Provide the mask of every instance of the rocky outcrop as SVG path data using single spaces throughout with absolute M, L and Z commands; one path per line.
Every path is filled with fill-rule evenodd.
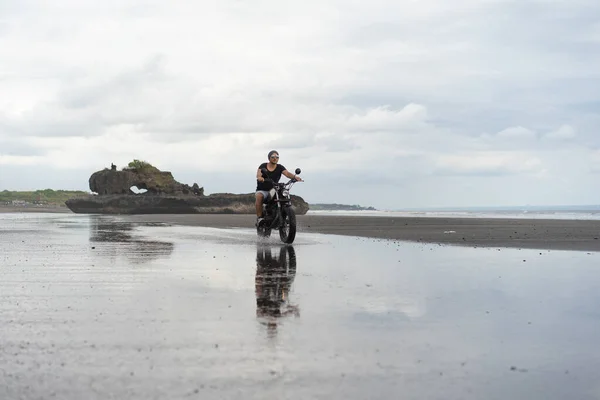
M 135 195 L 93 195 L 66 200 L 67 207 L 76 213 L 101 214 L 255 214 L 255 198 L 253 193 L 245 194 L 212 194 L 207 196 L 203 195 L 161 195 L 144 193 Z M 298 215 L 306 214 L 309 208 L 308 204 L 299 196 L 292 195 L 292 205 Z
M 126 168 L 121 171 L 117 171 L 116 168 L 106 169 L 93 173 L 89 179 L 89 187 L 92 192 L 101 195 L 124 194 L 136 194 L 130 188 L 135 187 L 140 190 L 145 190 L 151 194 L 169 194 L 173 195 L 182 194 L 186 195 L 191 194 L 202 195 L 204 190 L 195 183 L 191 186 L 177 182 L 173 177 L 171 172 L 163 172 L 148 164 L 144 164 L 139 168 Z
M 237 214 L 255 214 L 255 200 L 254 193 L 242 194 L 221 193 L 204 196 L 204 188 L 199 186 L 195 183 L 191 186 L 177 182 L 170 172 L 161 171 L 147 163 L 135 160 L 121 171 L 117 171 L 115 166 L 93 173 L 89 179 L 89 186 L 92 194 L 69 199 L 65 203 L 68 208 L 75 213 L 106 214 L 214 214 L 222 213 Z M 292 205 L 298 215 L 306 214 L 309 208 L 308 204 L 299 196 L 292 195 Z M 146 192 L 137 193 L 132 190 L 133 186 Z

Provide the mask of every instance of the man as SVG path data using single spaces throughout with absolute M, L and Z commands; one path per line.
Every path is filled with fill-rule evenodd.
M 256 200 L 255 204 L 257 219 L 257 227 L 262 219 L 262 205 L 265 199 L 269 200 L 269 192 L 272 187 L 270 184 L 265 182 L 265 178 L 262 176 L 261 169 L 266 168 L 268 172 L 267 178 L 272 180 L 273 182 L 278 183 L 282 174 L 291 179 L 301 182 L 303 181 L 300 177 L 290 172 L 282 165 L 278 163 L 279 159 L 279 153 L 275 150 L 273 150 L 268 153 L 268 163 L 262 163 L 258 168 L 256 176 L 257 177 Z

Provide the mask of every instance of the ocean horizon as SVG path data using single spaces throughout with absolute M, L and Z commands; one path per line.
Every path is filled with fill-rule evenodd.
M 384 210 L 309 210 L 307 214 L 316 215 L 326 215 L 339 216 L 343 215 L 364 216 L 399 217 L 464 218 L 507 218 L 530 219 L 555 219 L 578 220 L 600 220 L 600 205 L 592 205 L 588 206 L 550 206 L 496 207 L 467 207 L 445 208 L 427 208 L 417 209 L 413 208 Z

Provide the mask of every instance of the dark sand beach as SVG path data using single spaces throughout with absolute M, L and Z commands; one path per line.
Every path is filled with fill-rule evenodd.
M 600 221 L 590 220 L 471 218 L 452 218 L 361 216 L 308 215 L 297 216 L 299 234 L 306 232 L 375 238 L 430 243 L 435 243 L 476 247 L 502 247 L 559 250 L 600 251 Z M 251 215 L 136 215 L 126 217 L 137 222 L 157 222 L 177 225 L 200 226 L 219 228 L 254 228 L 255 217 Z
M 365 237 L 418 242 L 479 247 L 501 247 L 558 250 L 600 251 L 600 220 L 535 219 L 515 218 L 472 218 L 450 217 L 408 217 L 329 215 L 314 215 L 308 214 L 297 216 L 299 234 L 303 232 Z M 254 228 L 255 216 L 251 215 L 207 214 L 145 214 L 120 216 L 134 222 L 149 222 L 176 225 L 222 228 Z M 65 207 L 0 207 L 0 213 L 36 212 L 41 213 L 72 213 Z
M 23 213 L 0 213 L 0 399 L 163 399 L 284 398 L 292 400 L 329 399 L 403 399 L 598 399 L 597 371 L 600 367 L 598 306 L 600 281 L 597 269 L 599 252 L 483 247 L 488 244 L 590 247 L 596 242 L 586 237 L 598 224 L 579 221 L 552 221 L 299 216 L 300 231 L 293 245 L 282 245 L 276 234 L 268 240 L 257 239 L 251 215 L 88 215 L 68 213 Z M 453 235 L 470 241 L 468 246 L 432 245 L 424 240 L 449 242 Z

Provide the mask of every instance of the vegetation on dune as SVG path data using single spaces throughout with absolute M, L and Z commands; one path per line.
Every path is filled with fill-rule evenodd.
M 64 206 L 65 201 L 70 198 L 89 195 L 89 193 L 82 191 L 55 190 L 49 189 L 43 189 L 45 190 L 27 191 L 11 191 L 5 190 L 0 192 L 0 204 L 13 204 L 13 202 L 24 202 L 34 204 L 53 205 Z

